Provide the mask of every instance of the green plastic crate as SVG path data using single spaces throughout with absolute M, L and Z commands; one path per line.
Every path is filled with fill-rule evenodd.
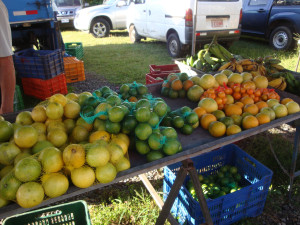
M 84 54 L 83 51 L 83 47 L 81 42 L 71 42 L 69 43 L 65 43 L 65 49 L 66 53 L 75 57 L 80 60 L 82 59 Z
M 72 225 L 91 225 L 90 217 L 86 202 L 81 200 L 75 201 L 45 208 L 32 211 L 25 213 L 12 216 L 7 218 L 3 221 L 3 225 L 22 225 L 20 224 L 33 225 L 37 224 L 40 225 Z
M 22 94 L 21 89 L 19 85 L 16 85 L 15 87 L 14 102 L 14 112 L 19 111 L 23 109 L 24 109 L 24 103 Z

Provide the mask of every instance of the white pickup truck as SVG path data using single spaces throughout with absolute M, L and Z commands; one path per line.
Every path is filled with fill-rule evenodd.
M 94 37 L 98 38 L 107 37 L 111 30 L 120 29 L 126 29 L 126 21 L 128 5 L 129 1 L 123 0 L 108 0 L 102 5 L 85 8 L 77 11 L 74 21 L 74 25 L 76 29 L 90 32 Z

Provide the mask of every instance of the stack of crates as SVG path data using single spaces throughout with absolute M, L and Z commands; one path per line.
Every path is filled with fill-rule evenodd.
M 84 66 L 83 61 L 79 60 L 75 57 L 65 57 L 63 58 L 65 71 L 66 81 L 67 83 L 71 83 L 80 81 L 84 81 L 85 79 Z
M 263 210 L 272 178 L 273 172 L 234 144 L 230 144 L 218 149 L 199 156 L 192 159 L 197 172 L 205 177 L 209 175 L 213 175 L 217 173 L 221 167 L 228 165 L 235 166 L 242 178 L 240 182 L 242 188 L 231 193 L 212 199 L 206 199 L 207 205 L 214 224 L 219 225 L 231 224 L 247 217 L 255 217 L 261 214 Z M 206 223 L 201 210 L 199 202 L 193 198 L 187 188 L 187 185 L 190 179 L 189 176 L 187 176 L 172 207 L 171 212 L 180 224 L 186 224 L 193 225 Z M 175 163 L 164 168 L 164 181 L 163 185 L 164 199 L 165 201 L 169 194 L 178 172 L 181 166 L 181 163 Z
M 146 74 L 146 84 L 160 83 L 164 81 L 170 73 L 178 73 L 180 72 L 179 68 L 177 64 L 171 64 L 167 65 L 149 65 L 149 73 Z
M 32 96 L 44 100 L 49 97 L 56 93 L 67 94 L 67 89 L 66 80 L 64 72 L 64 67 L 62 53 L 60 49 L 52 50 L 41 50 L 27 49 L 15 53 L 13 57 L 16 71 L 19 78 L 21 78 L 24 94 Z
M 63 44 L 65 45 L 65 50 L 67 54 L 75 57 L 80 60 L 82 59 L 84 55 L 82 43 L 80 42 L 69 42 L 71 43 L 67 43 Z

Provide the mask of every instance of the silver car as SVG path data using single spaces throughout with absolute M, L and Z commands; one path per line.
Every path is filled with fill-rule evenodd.
M 122 29 L 126 29 L 126 18 L 127 10 L 129 5 L 129 1 L 125 0 L 108 0 L 102 5 L 95 6 L 82 9 L 76 12 L 76 15 L 74 21 L 74 27 L 79 30 L 86 31 L 90 32 L 93 36 L 97 38 L 106 37 L 109 35 L 110 30 Z

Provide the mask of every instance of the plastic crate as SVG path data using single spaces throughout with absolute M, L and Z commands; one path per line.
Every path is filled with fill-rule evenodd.
M 16 85 L 15 87 L 14 102 L 14 112 L 19 111 L 23 109 L 24 109 L 24 103 L 22 93 L 19 85 Z
M 47 98 L 52 96 L 52 95 L 57 93 L 66 94 L 68 93 L 67 88 L 65 74 L 63 73 L 51 79 L 47 80 L 38 79 L 34 78 L 22 78 L 22 83 L 24 94 L 28 95 L 44 100 Z
M 83 61 L 76 59 L 76 57 L 64 57 L 64 64 L 66 79 L 67 83 L 72 83 L 80 81 L 84 81 L 85 79 L 84 66 Z
M 24 78 L 37 78 L 45 80 L 50 79 L 64 72 L 63 60 L 62 53 L 60 49 L 52 50 L 41 50 L 27 49 L 15 53 L 13 56 L 14 61 L 14 65 L 17 72 L 17 76 Z
M 41 209 L 36 210 L 25 213 L 12 216 L 7 218 L 3 221 L 3 225 L 31 224 L 60 225 L 65 225 L 69 224 L 76 225 L 91 225 L 90 217 L 87 205 L 85 201 L 80 200 L 75 202 L 66 203 Z
M 207 199 L 207 203 L 214 225 L 219 225 L 230 224 L 246 217 L 255 217 L 262 213 L 271 181 L 273 172 L 262 164 L 249 155 L 234 144 L 230 144 L 221 148 L 194 158 L 192 160 L 198 173 L 205 175 L 215 174 L 222 166 L 229 165 L 236 166 L 242 177 L 242 186 L 244 187 L 237 191 L 215 199 Z M 177 218 L 180 224 L 201 224 L 205 222 L 201 211 L 200 204 L 191 195 L 185 186 L 190 178 L 188 175 L 171 210 L 172 214 Z M 175 180 L 176 176 L 182 163 L 177 163 L 164 168 L 164 180 L 163 187 L 165 201 Z
M 149 70 L 152 75 L 159 74 L 163 74 L 178 73 L 180 72 L 179 68 L 177 64 L 170 64 L 166 65 L 149 65 Z
M 80 60 L 81 59 L 82 59 L 84 55 L 82 43 L 80 42 L 69 42 L 71 43 L 66 43 L 64 44 L 65 46 L 66 53 L 70 55 L 75 57 Z
M 148 73 L 148 75 L 147 73 L 145 77 L 146 81 L 146 84 L 161 83 L 167 78 L 168 74 L 152 74 Z M 161 78 L 163 79 L 158 79 L 157 81 L 157 78 Z

